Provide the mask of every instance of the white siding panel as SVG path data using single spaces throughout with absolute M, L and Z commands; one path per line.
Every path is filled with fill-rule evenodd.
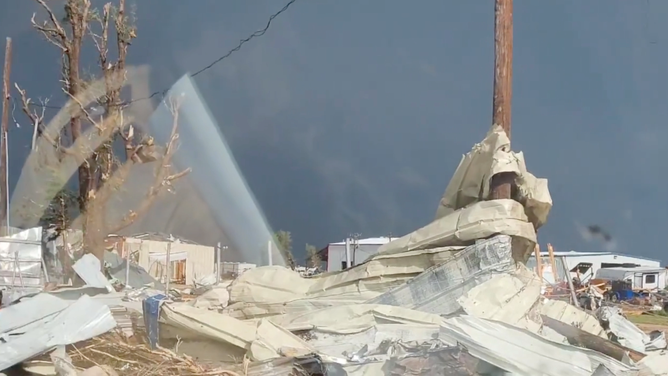
M 178 243 L 172 243 L 171 252 L 184 252 L 187 254 L 186 269 L 186 284 L 191 285 L 195 279 L 215 272 L 215 248 L 207 246 Z M 150 260 L 149 254 L 154 253 L 162 254 L 167 252 L 169 242 L 128 238 L 126 241 L 126 246 L 133 254 L 137 251 L 138 255 L 139 266 L 145 268 L 150 275 L 159 280 L 161 280 L 165 271 L 165 265 L 158 260 Z

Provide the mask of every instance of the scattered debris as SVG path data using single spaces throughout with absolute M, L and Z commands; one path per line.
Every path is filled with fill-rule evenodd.
M 24 368 L 50 368 L 53 374 L 72 376 L 112 374 L 123 375 L 321 375 L 334 376 L 401 375 L 449 376 L 512 374 L 520 376 L 604 375 L 625 376 L 668 375 L 668 353 L 665 335 L 660 329 L 645 333 L 622 315 L 661 310 L 668 296 L 657 291 L 646 298 L 611 302 L 611 289 L 605 281 L 566 281 L 545 288 L 544 278 L 523 265 L 536 246 L 536 229 L 545 223 L 552 205 L 546 180 L 536 178 L 527 171 L 522 154 L 508 151 L 506 135 L 496 126 L 461 162 L 440 203 L 434 222 L 384 245 L 366 261 L 347 270 L 321 274 L 279 266 L 251 267 L 235 274 L 234 280 L 221 280 L 207 265 L 201 279 L 191 276 L 192 286 L 166 289 L 127 254 L 123 257 L 111 247 L 105 257 L 105 276 L 97 259 L 91 255 L 79 256 L 73 268 L 87 286 L 76 288 L 54 285 L 22 296 L 0 311 L 0 370 L 22 363 Z M 514 199 L 487 201 L 490 177 L 498 172 L 514 172 L 518 191 Z

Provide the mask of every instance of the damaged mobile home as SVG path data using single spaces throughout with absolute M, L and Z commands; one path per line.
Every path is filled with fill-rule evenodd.
M 86 294 L 43 292 L 0 311 L 0 330 L 4 342 L 0 347 L 0 369 L 26 362 L 55 348 L 73 364 L 80 360 L 75 349 L 64 355 L 62 347 L 95 337 L 118 325 L 111 312 L 121 306 L 141 313 L 148 340 L 146 348 L 186 355 L 215 366 L 206 369 L 207 375 L 285 375 L 302 374 L 325 375 L 497 375 L 512 374 L 521 376 L 606 375 L 668 375 L 668 358 L 664 333 L 645 334 L 609 306 L 590 313 L 564 301 L 547 299 L 542 294 L 544 280 L 524 265 L 536 246 L 536 230 L 545 223 L 552 205 L 546 180 L 536 178 L 526 170 L 522 153 L 507 152 L 508 140 L 501 128 L 494 128 L 462 160 L 439 205 L 434 221 L 383 246 L 366 261 L 347 270 L 315 275 L 307 278 L 283 266 L 258 267 L 247 271 L 230 282 L 207 285 L 202 294 L 188 301 L 171 292 L 129 288 L 124 292 L 109 291 L 108 284 L 91 264 L 82 263 L 77 272 L 87 283 Z M 519 195 L 514 199 L 487 201 L 490 177 L 501 171 L 514 171 Z M 128 374 L 140 374 L 134 360 L 122 365 Z M 51 310 L 37 314 L 34 307 L 48 304 Z M 91 312 L 86 318 L 78 317 L 79 310 Z

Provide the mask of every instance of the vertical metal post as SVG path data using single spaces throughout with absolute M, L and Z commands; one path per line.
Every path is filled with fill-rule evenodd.
M 172 242 L 169 242 L 167 246 L 166 259 L 166 274 L 165 291 L 165 295 L 169 297 L 169 291 L 171 276 L 171 262 L 170 258 L 171 252 Z
M 129 277 L 130 279 L 130 261 L 131 263 L 130 256 L 130 250 L 126 243 L 124 237 L 121 241 L 121 248 L 124 253 L 126 261 L 126 265 L 125 276 L 126 280 L 125 283 L 126 288 L 129 288 L 130 284 Z
M 268 242 L 268 262 L 269 266 L 272 266 L 273 264 L 273 257 L 272 246 L 272 242 L 270 239 Z
M 216 248 L 216 284 L 217 286 L 220 282 L 221 274 L 221 244 L 222 243 L 218 242 Z
M 495 0 L 495 55 L 493 101 L 493 124 L 501 126 L 509 138 L 511 137 L 511 114 L 512 92 L 512 68 L 513 46 L 513 0 Z M 511 188 L 515 175 L 511 173 L 501 173 L 492 177 L 491 187 L 492 193 L 492 199 L 511 199 Z
M 9 100 L 10 98 L 9 87 L 11 68 L 12 42 L 11 38 L 6 38 L 6 44 L 4 60 L 3 79 L 3 101 L 2 118 L 0 126 L 0 135 L 1 139 L 0 144 L 1 148 L 0 153 L 0 188 L 3 194 L 0 198 L 0 221 L 4 221 L 5 233 L 9 237 L 9 211 L 8 166 L 8 144 Z
M 351 251 L 350 246 L 351 246 L 350 242 L 350 238 L 346 238 L 345 241 L 345 253 L 346 269 L 347 269 L 351 267 Z
M 571 295 L 572 301 L 573 299 L 573 305 L 578 308 L 580 308 L 579 301 L 578 303 L 577 297 L 570 273 L 567 266 L 563 259 L 562 260 L 562 266 L 565 273 Z

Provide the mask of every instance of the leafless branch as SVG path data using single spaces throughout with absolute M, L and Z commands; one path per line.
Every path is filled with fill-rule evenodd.
M 177 132 L 179 121 L 179 115 L 180 101 L 176 100 L 172 100 L 170 104 L 170 110 L 172 114 L 173 120 L 171 133 L 163 154 L 156 167 L 153 184 L 149 188 L 144 199 L 136 210 L 132 210 L 126 215 L 121 220 L 118 224 L 108 230 L 113 233 L 118 232 L 132 224 L 135 220 L 146 212 L 152 205 L 157 196 L 164 190 L 171 191 L 171 187 L 173 182 L 188 174 L 192 170 L 189 168 L 173 174 L 168 174 L 172 169 L 171 160 L 176 149 L 177 143 L 179 136 Z M 126 163 L 134 163 L 130 158 Z
M 106 3 L 103 8 L 103 14 L 98 20 L 101 30 L 100 34 L 96 34 L 88 24 L 88 30 L 89 34 L 95 45 L 98 52 L 98 56 L 100 65 L 103 71 L 109 68 L 107 60 L 108 52 L 108 41 L 109 21 L 110 15 L 111 3 Z
M 48 41 L 57 46 L 63 51 L 67 51 L 70 47 L 66 32 L 50 7 L 46 3 L 44 0 L 35 0 L 47 13 L 50 21 L 44 21 L 41 25 L 36 22 L 36 14 L 33 14 L 31 21 L 33 27 L 42 33 Z
M 75 96 L 71 95 L 67 90 L 63 89 L 62 89 L 65 94 L 78 104 L 79 107 L 81 112 L 85 115 L 86 119 L 100 131 L 104 131 L 103 130 L 101 126 L 98 122 L 93 119 L 91 115 L 80 100 Z
M 31 122 L 33 126 L 33 135 L 31 149 L 36 150 L 36 141 L 38 135 L 42 136 L 58 150 L 66 153 L 70 150 L 67 148 L 63 148 L 60 144 L 60 142 L 52 138 L 48 135 L 42 132 L 44 125 L 45 108 L 43 105 L 39 114 L 36 109 L 31 109 L 32 100 L 27 97 L 25 90 L 20 88 L 19 84 L 15 84 L 15 87 L 19 93 L 21 99 L 22 109 L 23 112 Z

